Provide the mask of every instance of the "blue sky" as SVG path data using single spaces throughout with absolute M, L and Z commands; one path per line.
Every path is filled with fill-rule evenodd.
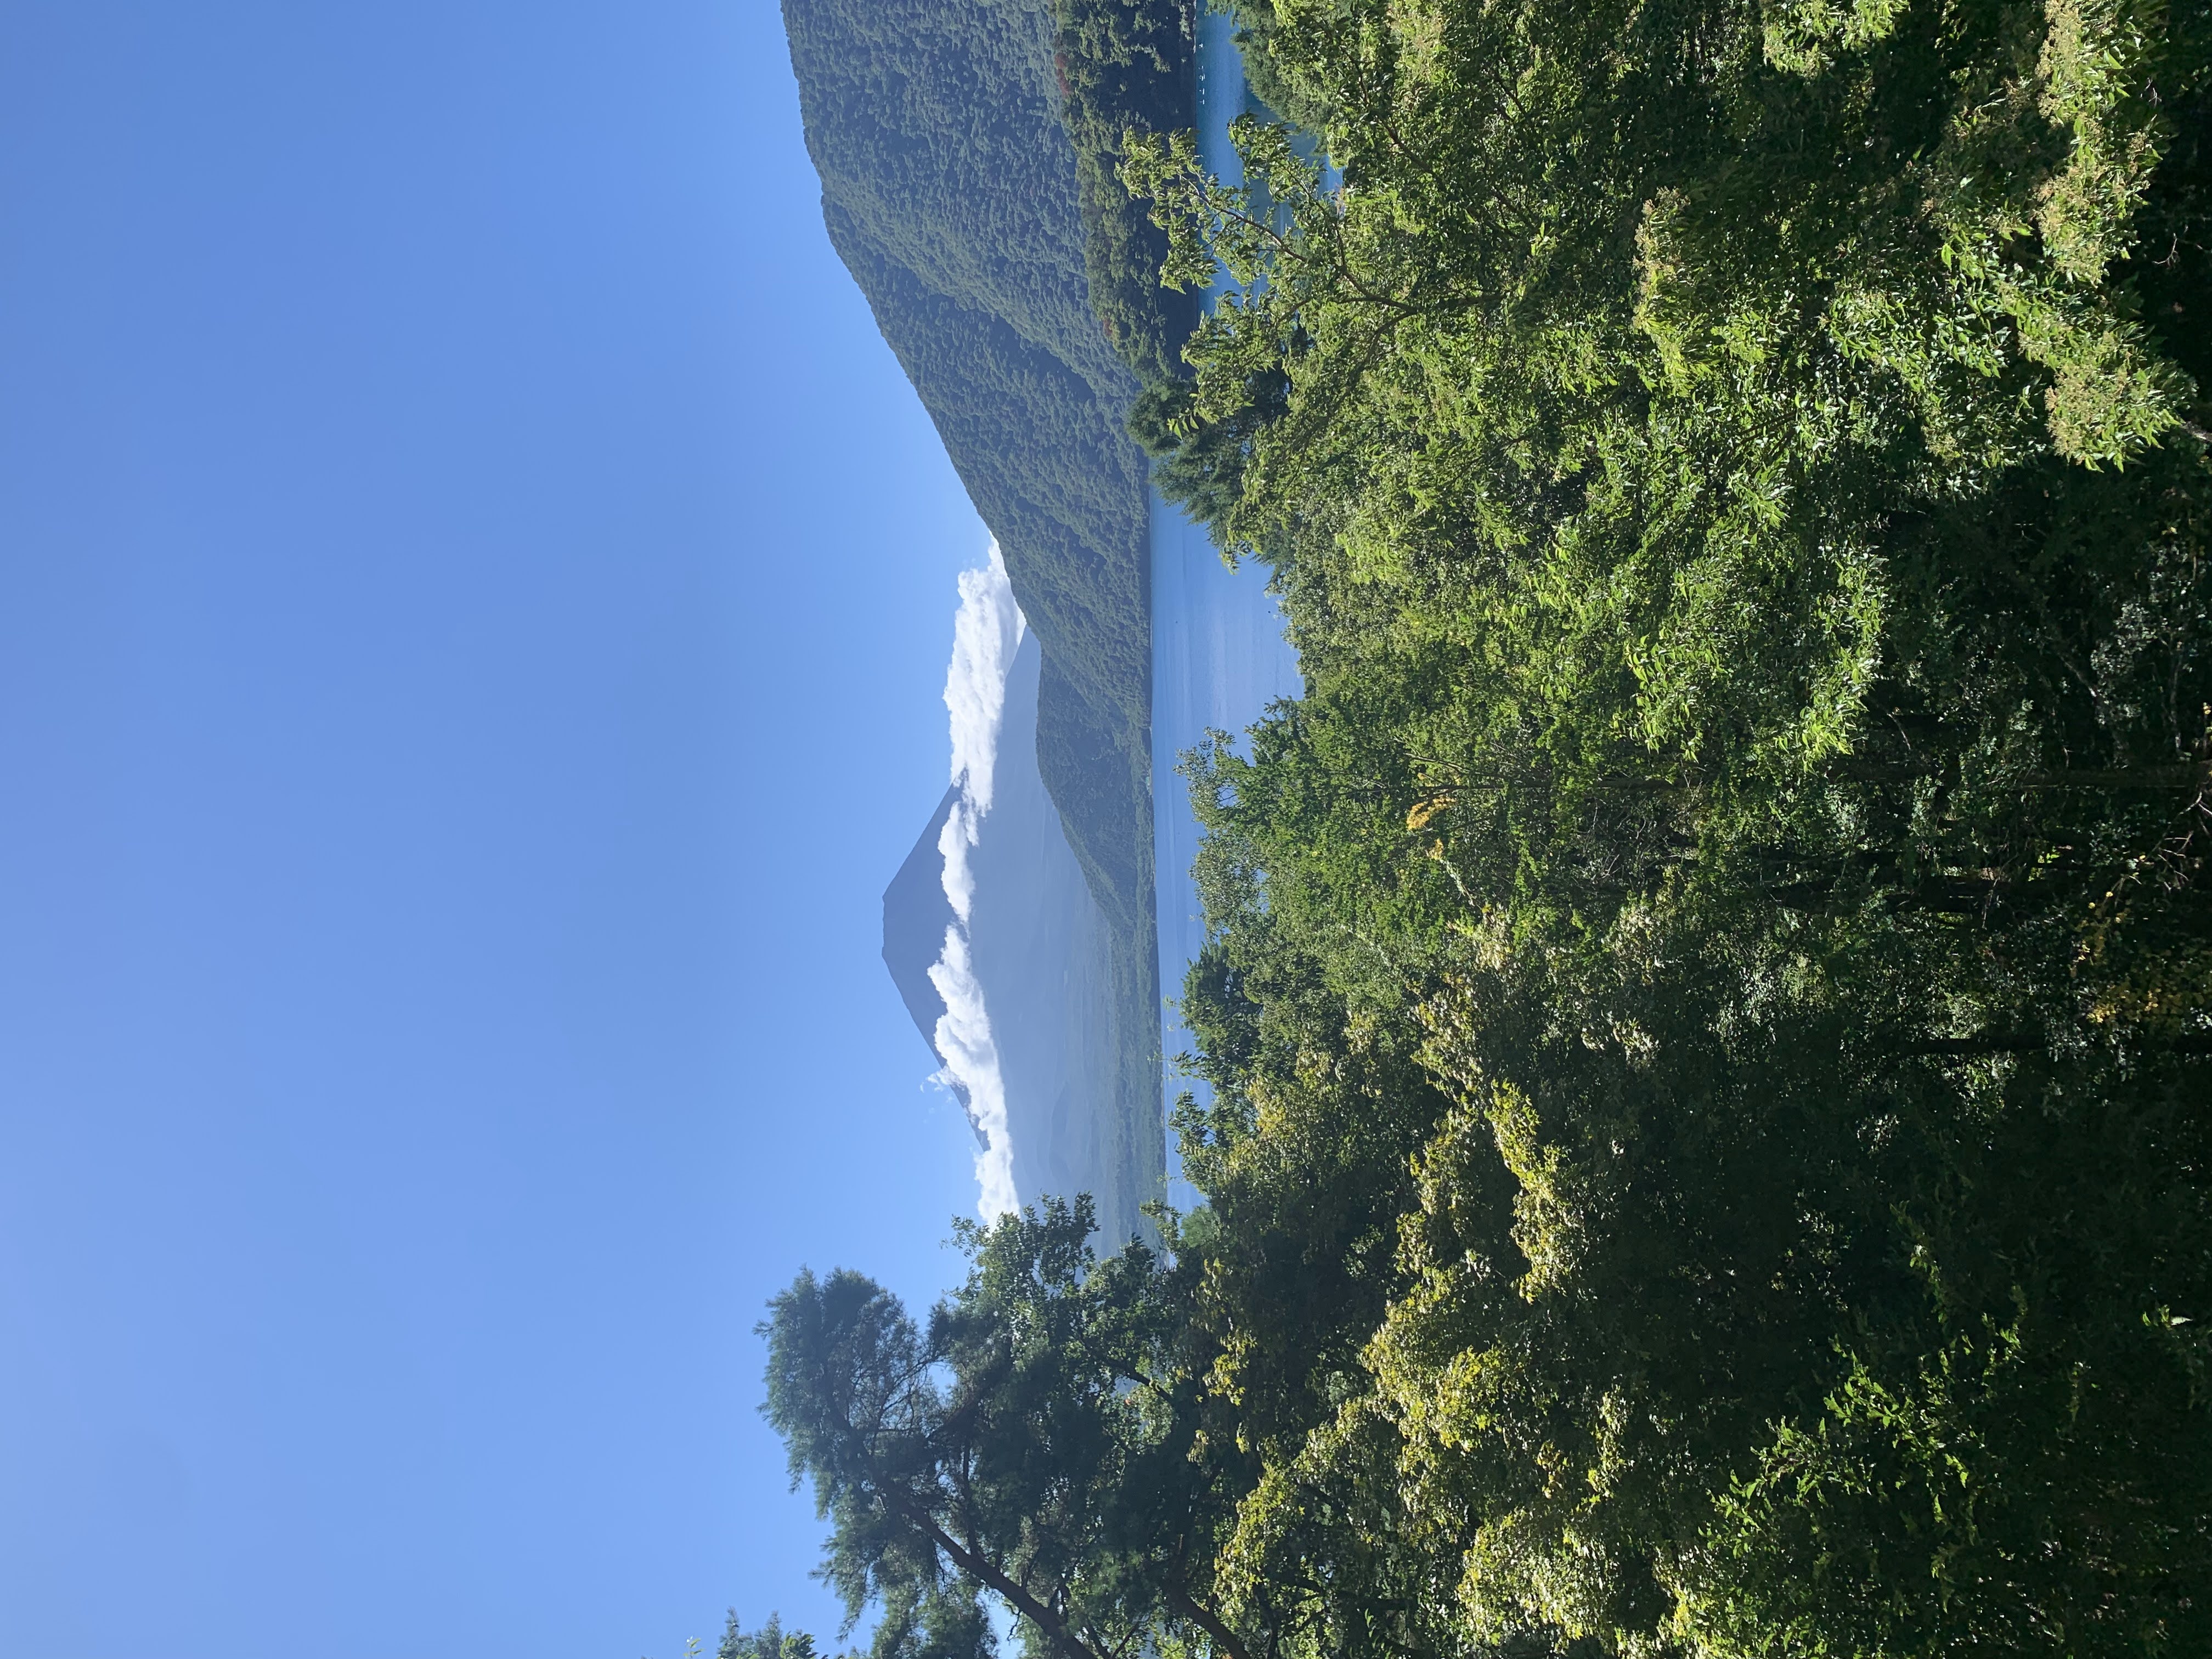
M 823 1622 L 811 1504 L 786 1492 L 779 1445 L 758 1419 L 760 1304 L 800 1266 L 858 1265 L 924 1299 L 957 1269 L 939 1241 L 975 1199 L 969 1141 L 878 961 L 878 895 L 945 786 L 944 679 L 957 569 L 981 560 L 984 532 L 821 227 L 777 13 L 767 0 L 0 1 L 0 1657 L 668 1659 L 725 1607 Z

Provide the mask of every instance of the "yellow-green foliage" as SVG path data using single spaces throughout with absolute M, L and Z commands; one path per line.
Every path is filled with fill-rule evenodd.
M 830 1566 L 850 1602 L 903 1608 L 882 1652 L 981 1659 L 988 1632 L 945 1564 L 1026 1601 L 1028 1646 L 1069 1659 L 1917 1659 L 1988 1654 L 2174 1659 L 2212 1651 L 2212 472 L 2203 393 L 2212 360 L 2212 6 L 2111 0 L 1238 0 L 1270 103 L 1318 128 L 1340 183 L 1281 127 L 1244 123 L 1245 189 L 1206 179 L 1186 134 L 1127 143 L 1121 179 L 1158 209 L 1170 279 L 1239 281 L 1135 415 L 1164 485 L 1272 574 L 1301 656 L 1305 694 L 1188 760 L 1209 938 L 1181 998 L 1206 1091 L 1176 1114 L 1199 1212 L 1162 1224 L 1171 1256 L 1084 1266 L 1080 1206 L 975 1234 L 980 1273 L 922 1335 L 863 1280 L 802 1281 L 779 1303 L 778 1341 L 770 1402 L 837 1527 Z M 958 1645 L 919 1647 L 933 1605 Z
M 1184 1002 L 1218 1099 L 1185 1120 L 1216 1264 L 1200 1304 L 1259 1465 L 1222 1555 L 1237 1615 L 1288 1653 L 1794 1656 L 2178 1654 L 2212 1650 L 2212 1420 L 2203 1328 L 2212 1311 L 2212 916 L 2203 865 L 2212 821 L 2212 470 L 2204 447 L 2212 285 L 2212 21 L 2203 3 L 1549 3 L 1545 0 L 1275 0 L 1243 8 L 1271 81 L 1322 125 L 1340 189 L 1264 125 L 1242 132 L 1251 189 L 1222 189 L 1171 143 L 1132 155 L 1187 281 L 1222 258 L 1247 289 L 1200 330 L 1191 392 L 1158 411 L 1163 473 L 1236 552 L 1271 564 L 1306 669 L 1306 697 L 1195 766 L 1212 947 Z M 1302 1307 L 1259 1267 L 1290 1262 L 1331 1297 Z

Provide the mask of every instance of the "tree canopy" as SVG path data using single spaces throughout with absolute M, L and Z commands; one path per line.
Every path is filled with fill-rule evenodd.
M 884 1609 L 875 1653 L 893 1659 L 921 1631 L 928 1653 L 982 1653 L 991 1635 L 974 1598 L 987 1590 L 1020 1618 L 1035 1646 L 1068 1659 L 1125 1659 L 1166 1631 L 1205 1632 L 1230 1655 L 1243 1652 L 1234 1632 L 1211 1610 L 1214 1536 L 1226 1513 L 1218 1455 L 1205 1445 L 1193 1409 L 1200 1392 L 1186 1363 L 1186 1275 L 1138 1242 L 1102 1262 L 1089 1248 L 1094 1214 L 1087 1197 L 961 1230 L 973 1263 L 968 1282 L 920 1328 L 890 1294 L 858 1273 L 803 1274 L 771 1304 L 766 1414 L 788 1445 L 793 1482 L 811 1480 L 819 1510 L 833 1527 L 823 1571 L 855 1620 L 872 1605 Z
M 977 1275 L 890 1370 L 916 1378 L 878 1475 L 1047 1610 L 1087 1653 L 1850 1659 L 1980 1653 L 2173 1656 L 2212 1650 L 2212 915 L 2203 878 L 2212 815 L 2212 7 L 2106 0 L 1593 4 L 1545 0 L 1239 0 L 1269 102 L 1317 132 L 1334 174 L 1284 125 L 1243 123 L 1244 185 L 1207 179 L 1187 137 L 1136 135 L 1122 176 L 1158 216 L 1171 283 L 1237 283 L 1134 414 L 1164 485 L 1273 579 L 1303 663 L 1304 694 L 1189 758 L 1209 942 L 1182 989 L 1208 1099 L 1184 1101 L 1176 1127 L 1202 1207 L 1165 1229 L 1164 1251 L 1084 1263 L 1073 1208 L 975 1235 Z M 895 1582 L 995 1583 L 940 1546 L 904 1579 L 848 1576 L 857 1607 Z M 810 1452 L 845 1562 L 879 1533 L 848 1519 Z M 1075 1651 L 1024 1609 L 1036 1650 Z

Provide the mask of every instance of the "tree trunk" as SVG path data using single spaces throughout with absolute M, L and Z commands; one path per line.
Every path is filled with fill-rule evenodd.
M 879 1487 L 889 1507 L 921 1529 L 963 1573 L 990 1589 L 1034 1624 L 1071 1659 L 1104 1659 L 1069 1630 L 1065 1621 L 994 1565 L 980 1551 L 970 1551 L 959 1544 L 924 1510 L 890 1487 Z
M 1250 1656 L 1233 1632 L 1213 1614 L 1192 1597 L 1179 1585 L 1170 1585 L 1165 1595 L 1172 1610 L 1204 1631 L 1218 1650 L 1230 1659 L 1250 1659 Z

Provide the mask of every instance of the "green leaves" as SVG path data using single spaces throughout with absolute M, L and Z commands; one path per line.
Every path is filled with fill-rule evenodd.
M 715 1650 L 714 1659 L 830 1659 L 821 1653 L 813 1637 L 803 1632 L 784 1632 L 779 1617 L 772 1613 L 766 1625 L 757 1632 L 744 1632 L 733 1609 L 728 1615 L 723 1636 Z M 857 1656 L 848 1655 L 845 1659 L 857 1659 Z
M 923 1333 L 881 1289 L 852 1273 L 800 1278 L 771 1305 L 768 1414 L 790 1448 L 794 1476 L 811 1475 L 821 1511 L 836 1523 L 823 1570 L 856 1619 L 872 1602 L 882 1605 L 876 1659 L 967 1659 L 992 1647 L 975 1592 L 989 1592 L 1018 1616 L 1033 1645 L 1070 1659 L 1120 1659 L 1147 1643 L 1185 1639 L 1200 1630 L 1218 1651 L 1234 1656 L 1237 1638 L 1212 1610 L 1217 1470 L 1200 1444 L 1187 1345 L 1190 1276 L 1136 1244 L 1102 1263 L 1090 1251 L 1092 1213 L 1087 1197 L 959 1231 L 975 1266 L 961 1292 L 935 1308 Z
M 2136 1462 L 2136 1446 L 2208 1442 L 2194 1361 L 2142 1320 L 2176 1282 L 2212 1296 L 2204 1133 L 2184 1123 L 2212 1012 L 2198 951 L 2204 803 L 2153 799 L 2170 757 L 2203 754 L 2212 668 L 2205 536 L 2212 471 L 2179 430 L 2197 387 L 2138 311 L 2134 216 L 2157 210 L 2176 251 L 2208 236 L 2203 172 L 2163 166 L 2148 91 L 2200 98 L 2203 23 L 2038 5 L 1588 8 L 1280 3 L 1255 28 L 1347 179 L 1327 193 L 1282 129 L 1244 129 L 1245 185 L 1229 191 L 1164 145 L 1144 177 L 1194 278 L 1210 252 L 1245 286 L 1192 343 L 1196 379 L 1147 431 L 1226 548 L 1270 563 L 1304 665 L 1306 696 L 1190 771 L 1208 839 L 1199 872 L 1213 938 L 1185 990 L 1213 1102 L 1181 1115 L 1187 1164 L 1212 1201 L 1196 1318 L 1220 1343 L 1209 1382 L 1260 1463 L 1222 1559 L 1231 1604 L 1299 1651 L 1670 1653 L 2157 1652 L 2212 1638 L 2172 1587 L 2203 1576 L 2212 1470 Z
M 955 1571 L 1029 1601 L 1036 1642 L 1060 1651 L 1655 1659 L 1987 1652 L 2150 1656 L 2212 1650 L 2212 1440 L 2204 1321 L 2212 1318 L 2212 915 L 2204 869 L 2212 835 L 2212 480 L 2194 325 L 2212 306 L 2212 15 L 2118 0 L 1572 6 L 1546 0 L 1250 0 L 1240 16 L 1273 100 L 1316 124 L 1341 188 L 1285 126 L 1242 123 L 1243 183 L 1207 179 L 1186 137 L 1133 142 L 1121 178 L 1152 204 L 1178 283 L 1236 283 L 1133 419 L 1163 482 L 1234 556 L 1266 561 L 1301 655 L 1305 695 L 1189 758 L 1209 941 L 1182 990 L 1203 1082 L 1175 1118 L 1205 1208 L 1164 1228 L 1172 1255 L 1091 1259 L 1080 1206 L 969 1231 L 970 1282 L 918 1333 L 852 1285 L 793 1347 L 841 1355 L 808 1398 L 860 1406 L 801 1445 L 839 1520 L 831 1572 L 920 1628 Z

